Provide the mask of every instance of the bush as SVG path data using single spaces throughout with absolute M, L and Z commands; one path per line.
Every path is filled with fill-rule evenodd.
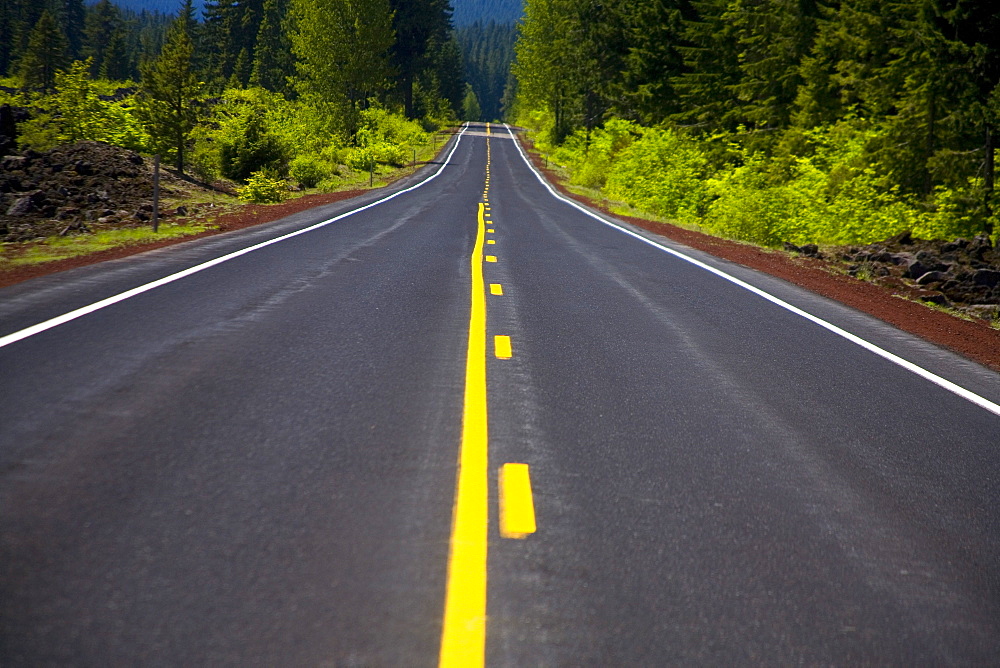
M 349 151 L 345 157 L 345 163 L 352 169 L 359 171 L 367 171 L 376 163 L 375 154 L 372 148 L 368 147 L 358 147 Z
M 608 196 L 662 216 L 684 219 L 693 219 L 700 215 L 707 201 L 706 175 L 708 164 L 698 144 L 677 132 L 667 129 L 645 129 L 641 138 L 624 148 L 613 162 L 604 191 Z
M 283 179 L 275 178 L 263 170 L 255 172 L 248 177 L 246 186 L 238 189 L 238 198 L 243 201 L 257 203 L 274 203 L 284 201 L 287 196 L 287 184 Z
M 300 155 L 293 159 L 289 165 L 289 173 L 291 178 L 306 188 L 314 188 L 321 182 L 329 178 L 332 170 L 330 164 L 325 161 L 313 156 Z

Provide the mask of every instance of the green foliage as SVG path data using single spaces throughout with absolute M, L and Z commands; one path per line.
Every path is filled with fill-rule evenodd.
M 994 231 L 996 141 L 1000 120 L 1000 15 L 984 0 L 934 2 L 927 0 L 641 0 L 629 3 L 575 3 L 570 0 L 527 0 L 516 52 L 518 122 L 534 130 L 538 146 L 569 167 L 571 180 L 659 214 L 695 219 L 719 233 L 769 244 L 785 240 L 855 243 L 909 229 L 929 237 Z M 619 153 L 600 148 L 599 125 L 617 118 L 639 121 L 648 129 L 633 131 L 642 138 Z M 674 150 L 677 136 L 686 139 Z
M 238 196 L 240 200 L 255 203 L 275 203 L 283 201 L 287 198 L 288 191 L 286 182 L 282 178 L 273 176 L 262 170 L 252 173 L 247 180 L 246 185 L 238 189 Z
M 49 11 L 44 9 L 29 37 L 27 47 L 19 62 L 19 72 L 24 88 L 39 88 L 46 91 L 54 88 L 56 73 L 68 63 L 68 47 L 66 36 Z
M 330 177 L 332 173 L 332 167 L 329 162 L 315 156 L 301 155 L 293 159 L 289 165 L 289 174 L 292 179 L 307 188 L 313 188 Z
M 218 149 L 221 175 L 233 180 L 244 181 L 253 173 L 264 169 L 283 174 L 287 172 L 287 163 L 292 155 L 292 148 L 279 129 L 282 121 L 282 112 L 289 107 L 280 96 L 261 89 L 228 90 L 216 110 L 215 120 L 218 128 L 211 137 Z
M 20 125 L 21 142 L 38 150 L 45 150 L 60 144 L 71 143 L 83 140 L 100 141 L 124 147 L 133 150 L 144 150 L 149 142 L 149 137 L 131 112 L 129 98 L 118 103 L 102 101 L 98 96 L 102 87 L 91 80 L 88 73 L 92 63 L 88 60 L 74 62 L 67 70 L 57 72 L 55 78 L 55 90 L 50 94 L 37 96 L 33 101 L 34 117 Z
M 185 23 L 180 19 L 172 26 L 162 53 L 158 59 L 142 67 L 142 89 L 137 102 L 136 112 L 149 134 L 154 148 L 174 155 L 178 171 L 183 173 L 187 143 L 198 121 L 202 86 L 192 69 L 193 44 L 186 31 Z
M 469 121 L 479 121 L 482 117 L 482 110 L 476 94 L 471 85 L 467 85 L 462 107 L 462 119 Z
M 693 220 L 703 208 L 706 197 L 705 181 L 707 162 L 699 145 L 678 133 L 667 129 L 646 129 L 639 140 L 634 142 L 621 152 L 609 173 L 605 191 L 609 197 L 623 200 L 634 206 L 648 210 L 658 215 Z

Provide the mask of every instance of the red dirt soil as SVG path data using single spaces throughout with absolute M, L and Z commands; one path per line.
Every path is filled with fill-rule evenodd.
M 900 329 L 952 350 L 1000 372 L 1000 331 L 981 321 L 969 321 L 900 297 L 918 298 L 918 289 L 904 285 L 892 290 L 845 275 L 831 272 L 831 263 L 724 239 L 673 225 L 612 213 L 602 204 L 569 191 L 556 173 L 545 166 L 537 154 L 529 153 L 533 163 L 561 193 L 584 204 L 639 227 L 696 249 L 782 279 L 876 317 Z M 522 141 L 527 150 L 530 142 Z

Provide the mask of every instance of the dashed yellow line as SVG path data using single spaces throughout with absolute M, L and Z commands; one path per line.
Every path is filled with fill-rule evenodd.
M 505 335 L 495 335 L 494 340 L 495 356 L 499 359 L 510 359 L 512 356 L 511 340 L 509 336 Z
M 499 473 L 500 529 L 501 536 L 505 538 L 523 539 L 537 530 L 528 464 L 509 463 L 502 466 Z
M 490 293 L 493 295 L 504 295 L 503 291 L 502 284 L 490 283 Z

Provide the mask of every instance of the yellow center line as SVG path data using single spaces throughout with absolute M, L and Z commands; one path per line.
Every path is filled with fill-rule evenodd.
M 488 262 L 493 263 L 497 262 L 497 260 L 496 256 L 490 255 L 485 256 L 485 261 Z
M 493 295 L 503 295 L 503 291 L 502 284 L 490 283 L 490 293 Z
M 501 537 L 521 539 L 536 531 L 536 523 L 528 464 L 509 463 L 502 466 L 499 473 L 500 529 Z
M 504 335 L 497 335 L 494 337 L 495 343 L 495 356 L 499 359 L 510 359 L 512 355 L 511 341 L 510 336 Z
M 484 279 L 481 259 L 484 242 L 484 205 L 480 203 L 476 241 L 471 258 L 471 307 L 467 355 L 462 434 L 448 567 L 448 577 L 439 664 L 443 668 L 484 666 L 485 660 L 487 574 L 488 506 L 488 441 L 485 346 L 486 342 L 486 317 Z
M 490 239 L 485 242 L 490 245 L 495 245 L 495 240 L 491 239 Z

